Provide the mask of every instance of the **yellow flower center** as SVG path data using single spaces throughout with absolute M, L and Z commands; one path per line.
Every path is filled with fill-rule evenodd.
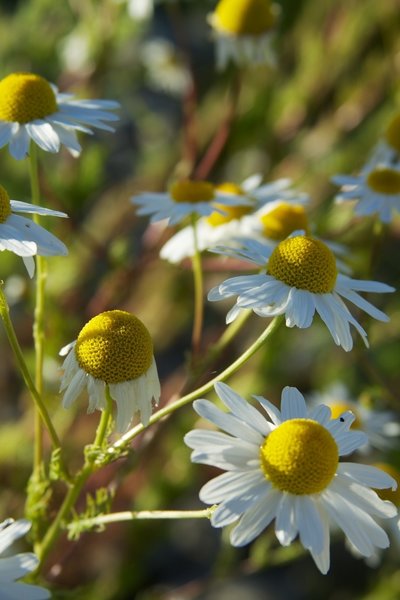
M 328 405 L 331 410 L 331 418 L 336 419 L 340 417 L 344 412 L 351 411 L 354 415 L 356 417 L 351 426 L 354 429 L 362 429 L 362 421 L 359 414 L 352 405 L 347 404 L 343 402 L 332 402 L 332 405 L 330 402 Z
M 211 201 L 214 197 L 214 187 L 211 183 L 204 181 L 181 180 L 173 183 L 170 189 L 170 193 L 173 200 L 178 203 L 185 202 L 194 203 Z
M 109 383 L 120 383 L 138 378 L 148 370 L 152 362 L 153 356 L 153 346 L 151 336 L 142 322 L 135 316 L 127 312 L 119 310 L 112 310 L 100 314 L 90 320 L 80 331 L 75 347 L 76 358 L 81 368 L 96 379 Z
M 379 167 L 370 172 L 367 178 L 367 183 L 370 188 L 376 192 L 388 195 L 400 194 L 400 172 L 390 168 L 384 167 Z
M 274 25 L 276 20 L 276 16 L 269 0 L 220 0 L 213 15 L 213 21 L 216 28 L 227 34 L 238 36 L 257 36 L 267 33 Z
M 273 486 L 284 492 L 297 495 L 315 494 L 324 490 L 330 483 L 336 472 L 339 457 L 337 444 L 327 429 L 314 420 L 300 418 L 285 421 L 268 435 L 260 450 L 261 467 L 266 478 L 271 482 Z
M 293 231 L 300 230 L 304 230 L 307 234 L 309 230 L 307 216 L 304 208 L 302 205 L 298 205 L 286 203 L 281 203 L 266 214 L 260 217 L 263 227 L 263 232 L 265 236 L 273 240 L 282 240 L 289 236 Z
M 393 491 L 390 489 L 383 489 L 375 490 L 381 499 L 390 501 L 397 506 L 400 506 L 400 472 L 396 468 L 391 465 L 387 463 L 377 463 L 372 465 L 384 471 L 394 478 L 397 483 L 397 489 Z
M 253 207 L 248 205 L 244 205 L 228 206 L 221 203 L 215 203 L 214 206 L 224 211 L 224 215 L 218 212 L 214 212 L 205 220 L 212 226 L 216 227 L 227 223 L 233 220 L 236 220 L 252 212 Z M 242 188 L 234 183 L 227 182 L 217 186 L 216 190 L 221 192 L 238 196 L 244 195 L 244 192 Z
M 4 223 L 7 220 L 11 213 L 11 208 L 9 195 L 8 194 L 4 187 L 0 185 L 0 223 Z
M 335 257 L 329 248 L 319 240 L 304 236 L 298 236 L 281 241 L 273 251 L 268 262 L 267 273 L 289 286 L 319 294 L 329 293 L 334 289 L 337 273 Z
M 24 124 L 37 119 L 41 119 L 56 112 L 58 108 L 55 95 L 49 83 L 43 77 L 30 73 L 15 73 L 6 77 L 0 81 L 0 120 Z
M 386 130 L 385 135 L 386 140 L 390 146 L 391 146 L 398 152 L 400 152 L 400 114 L 397 114 L 392 120 L 389 124 Z

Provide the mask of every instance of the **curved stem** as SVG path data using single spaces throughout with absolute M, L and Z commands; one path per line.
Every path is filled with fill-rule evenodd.
M 17 338 L 10 318 L 8 305 L 1 284 L 0 287 L 0 312 L 9 342 L 25 383 L 33 399 L 37 412 L 48 430 L 54 448 L 60 448 L 60 442 L 41 396 L 38 392 L 33 382 L 25 362 L 24 357 Z
M 198 237 L 197 232 L 196 217 L 192 214 L 192 225 L 194 245 L 194 254 L 192 260 L 192 264 L 194 283 L 194 317 L 192 337 L 192 351 L 194 357 L 199 353 L 201 344 L 204 308 L 203 299 L 203 277 L 201 255 L 198 245 Z
M 127 432 L 116 442 L 110 447 L 110 451 L 123 447 L 132 440 L 147 427 L 153 424 L 204 394 L 208 393 L 213 387 L 215 383 L 225 380 L 240 368 L 247 360 L 253 356 L 266 340 L 279 326 L 283 321 L 284 316 L 277 316 L 272 320 L 264 331 L 250 347 L 234 362 L 218 375 L 202 386 L 154 413 L 150 419 L 147 426 L 140 424 L 134 427 Z

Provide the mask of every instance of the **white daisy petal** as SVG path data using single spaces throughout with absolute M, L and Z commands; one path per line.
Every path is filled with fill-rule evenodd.
M 19 126 L 15 130 L 9 142 L 9 150 L 11 154 L 16 160 L 20 160 L 25 158 L 28 154 L 30 139 L 27 131 L 25 126 Z
M 315 501 L 312 497 L 304 496 L 297 496 L 294 503 L 296 524 L 298 528 L 301 542 L 304 547 L 309 550 L 318 555 L 322 553 L 324 548 L 325 536 L 323 524 Z
M 38 120 L 31 123 L 27 123 L 25 126 L 28 134 L 33 141 L 41 148 L 45 151 L 53 153 L 57 153 L 60 148 L 60 139 L 53 127 L 47 122 Z
M 368 486 L 377 489 L 383 489 L 387 488 L 396 489 L 397 487 L 396 481 L 388 474 L 379 468 L 373 466 L 356 463 L 347 462 L 338 464 L 338 473 L 345 475 L 364 486 Z
M 233 546 L 240 547 L 249 543 L 255 539 L 271 522 L 275 517 L 280 498 L 280 494 L 274 490 L 270 490 L 268 494 L 256 503 L 243 514 L 238 525 L 233 529 L 230 535 L 230 540 Z
M 298 526 L 295 517 L 295 499 L 292 494 L 283 493 L 276 511 L 275 534 L 281 545 L 286 546 L 290 545 L 298 533 Z
M 271 424 L 263 418 L 259 411 L 246 402 L 240 395 L 235 392 L 227 385 L 222 382 L 217 382 L 215 385 L 215 389 L 220 398 L 228 409 L 239 418 L 250 426 L 264 436 L 268 434 L 271 430 Z
M 223 473 L 205 484 L 201 489 L 199 496 L 202 501 L 209 504 L 214 504 L 223 501 L 225 497 L 229 496 L 236 497 L 239 488 L 238 484 L 241 484 L 241 488 L 249 490 L 255 486 L 262 484 L 266 485 L 266 481 L 259 469 L 255 469 L 254 471 L 243 472 L 239 471 Z
M 282 421 L 298 418 L 307 418 L 307 410 L 305 401 L 303 396 L 296 388 L 287 386 L 283 390 L 282 394 L 281 407 L 281 415 Z
M 235 415 L 225 413 L 220 410 L 210 402 L 205 400 L 197 400 L 193 405 L 197 413 L 205 419 L 224 429 L 227 433 L 240 438 L 245 438 L 252 443 L 256 444 L 261 444 L 263 439 L 262 435 L 253 429 L 246 423 L 239 420 Z

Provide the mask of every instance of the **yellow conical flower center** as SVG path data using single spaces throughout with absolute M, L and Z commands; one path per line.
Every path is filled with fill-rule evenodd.
M 384 471 L 392 477 L 394 478 L 397 483 L 397 489 L 393 491 L 394 490 L 388 489 L 383 489 L 375 490 L 381 499 L 386 500 L 393 502 L 396 506 L 400 507 L 400 472 L 396 468 L 391 465 L 387 463 L 377 463 L 372 465 Z
M 334 289 L 337 273 L 335 257 L 329 248 L 319 240 L 304 236 L 298 236 L 281 241 L 273 251 L 268 262 L 267 273 L 289 286 L 319 294 L 329 293 Z
M 308 419 L 292 419 L 284 422 L 268 435 L 260 450 L 261 466 L 265 476 L 275 487 L 284 492 L 297 495 L 315 494 L 320 492 L 328 486 L 336 472 L 339 457 L 337 444 L 328 430 L 316 421 Z
M 153 346 L 151 336 L 142 322 L 135 316 L 127 312 L 119 310 L 112 310 L 100 314 L 90 320 L 82 329 L 78 337 L 75 347 L 76 358 L 81 368 L 96 379 L 109 383 L 120 383 L 138 378 L 148 371 L 153 359 Z
M 238 36 L 256 36 L 264 34 L 270 30 L 275 24 L 276 18 L 274 11 L 269 0 L 220 0 L 212 17 L 212 21 L 215 28 L 220 30 L 225 33 Z
M 11 208 L 9 195 L 8 194 L 4 187 L 0 185 L 0 223 L 4 223 L 7 220 L 11 213 Z
M 286 203 L 281 203 L 266 214 L 260 217 L 263 227 L 263 232 L 266 237 L 277 241 L 282 240 L 289 236 L 293 231 L 300 230 L 304 230 L 307 234 L 309 230 L 307 216 L 304 208 L 302 205 L 298 205 Z
M 252 212 L 253 207 L 248 205 L 244 205 L 228 206 L 221 203 L 215 203 L 214 206 L 224 211 L 224 215 L 218 212 L 214 212 L 207 218 L 207 222 L 211 225 L 215 227 L 225 224 L 233 220 L 236 220 Z M 221 192 L 238 196 L 244 196 L 244 192 L 242 188 L 234 183 L 227 182 L 217 186 L 216 190 Z
M 56 112 L 57 108 L 56 97 L 49 83 L 43 77 L 30 73 L 15 73 L 6 77 L 0 81 L 0 120 L 24 124 L 34 120 L 43 118 Z
M 379 167 L 369 173 L 367 179 L 367 183 L 370 188 L 376 192 L 388 195 L 400 194 L 400 172 L 391 168 L 383 167 Z
M 389 124 L 386 130 L 385 135 L 386 140 L 390 146 L 391 146 L 398 152 L 400 152 L 400 114 L 397 114 L 392 120 Z
M 194 203 L 211 201 L 214 197 L 214 187 L 211 183 L 204 181 L 181 180 L 172 184 L 170 191 L 171 196 L 174 201 L 180 203 L 187 202 L 195 204 Z
M 352 405 L 347 404 L 343 402 L 333 402 L 328 404 L 331 411 L 331 418 L 336 419 L 340 417 L 344 412 L 351 411 L 354 415 L 356 417 L 351 426 L 354 429 L 362 429 L 362 421 L 359 414 Z

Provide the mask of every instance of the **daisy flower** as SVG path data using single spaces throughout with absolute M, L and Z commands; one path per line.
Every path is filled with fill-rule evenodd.
M 208 295 L 209 301 L 216 301 L 233 296 L 237 296 L 236 305 L 229 311 L 226 319 L 227 323 L 233 321 L 243 309 L 252 309 L 258 316 L 271 317 L 285 314 L 287 327 L 309 328 L 317 311 L 328 328 L 336 344 L 342 346 L 347 352 L 353 348 L 353 342 L 350 332 L 350 325 L 354 326 L 368 345 L 366 332 L 351 314 L 342 298 L 348 300 L 377 320 L 388 322 L 388 317 L 359 295 L 358 291 L 386 293 L 394 291 L 392 287 L 378 282 L 356 280 L 338 272 L 336 260 L 332 251 L 321 241 L 309 236 L 295 235 L 279 243 L 274 249 L 256 241 L 248 240 L 241 250 L 226 249 L 228 255 L 245 259 L 264 270 L 258 274 L 241 276 L 228 279 L 211 290 Z
M 213 13 L 209 15 L 209 22 L 213 30 L 216 41 L 216 56 L 217 68 L 223 70 L 232 59 L 238 65 L 269 63 L 274 65 L 274 58 L 271 48 L 272 31 L 276 24 L 277 16 L 277 7 L 268 0 L 220 0 Z
M 152 222 L 168 219 L 168 225 L 175 225 L 190 215 L 208 216 L 215 212 L 226 214 L 226 207 L 247 204 L 251 205 L 251 201 L 242 196 L 216 190 L 214 185 L 206 181 L 195 181 L 187 179 L 177 181 L 172 184 L 168 193 L 144 193 L 131 198 L 132 203 L 139 206 L 138 215 L 149 215 Z
M 35 264 L 32 257 L 36 255 L 46 256 L 65 255 L 68 253 L 66 246 L 57 238 L 45 229 L 30 219 L 22 216 L 18 213 L 26 213 L 64 217 L 68 217 L 65 213 L 52 210 L 20 201 L 10 199 L 6 190 L 0 184 L 0 251 L 7 250 L 11 251 L 22 258 L 29 274 L 31 278 L 34 273 Z
M 119 108 L 118 102 L 99 100 L 75 100 L 72 95 L 58 92 L 57 87 L 47 81 L 42 76 L 30 73 L 13 73 L 0 80 L 0 148 L 8 144 L 11 155 L 18 160 L 25 158 L 28 154 L 31 140 L 46 152 L 57 153 L 63 144 L 75 158 L 80 154 L 81 148 L 76 135 L 77 131 L 93 134 L 91 128 L 95 128 L 114 131 L 106 122 L 119 120 L 117 116 L 107 111 Z
M 251 237 L 262 234 L 265 224 L 264 212 L 270 205 L 280 211 L 282 223 L 287 216 L 286 225 L 281 224 L 281 231 L 285 229 L 284 238 L 295 229 L 303 229 L 306 217 L 302 204 L 308 201 L 308 195 L 297 193 L 290 189 L 291 183 L 290 179 L 280 179 L 269 184 L 261 185 L 262 176 L 258 174 L 254 174 L 245 180 L 239 185 L 229 182 L 216 186 L 217 191 L 243 197 L 246 203 L 241 205 L 227 206 L 221 205 L 216 207 L 224 210 L 224 214 L 216 211 L 207 217 L 200 218 L 196 225 L 198 249 L 203 251 L 221 244 L 228 245 L 237 245 L 237 239 L 243 237 Z M 184 258 L 194 256 L 194 235 L 192 227 L 186 227 L 171 238 L 161 249 L 160 257 L 174 263 L 180 262 Z M 277 227 L 275 219 L 269 230 L 276 232 Z M 286 208 L 286 213 L 280 208 L 283 204 Z M 287 234 L 286 229 L 291 229 Z
M 208 400 L 196 400 L 193 406 L 199 415 L 223 430 L 219 432 L 207 430 L 194 430 L 185 435 L 185 442 L 193 451 L 191 457 L 193 462 L 211 465 L 226 471 L 204 485 L 200 491 L 200 499 L 207 504 L 218 505 L 212 514 L 211 525 L 219 528 L 236 523 L 229 536 L 233 546 L 243 546 L 251 542 L 275 519 L 275 533 L 282 546 L 289 546 L 298 534 L 301 544 L 309 551 L 319 570 L 325 574 L 329 569 L 330 525 L 337 525 L 363 556 L 371 556 L 376 549 L 389 547 L 389 539 L 384 530 L 375 522 L 374 517 L 391 518 L 398 512 L 392 503 L 383 501 L 371 488 L 396 488 L 396 481 L 386 473 L 374 467 L 348 462 L 339 462 L 339 458 L 352 452 L 365 442 L 365 433 L 349 430 L 354 417 L 349 411 L 337 419 L 331 419 L 330 409 L 323 405 L 308 411 L 303 397 L 296 388 L 285 387 L 282 394 L 281 410 L 261 396 L 254 396 L 270 420 L 225 384 L 217 383 L 214 388 L 229 412 L 223 412 Z
M 336 185 L 341 186 L 341 192 L 335 197 L 336 203 L 342 203 L 348 201 L 356 201 L 355 213 L 360 216 L 373 215 L 377 214 L 382 222 L 389 223 L 392 221 L 394 212 L 400 212 L 400 166 L 388 163 L 378 162 L 375 156 L 368 164 L 358 176 L 337 175 L 331 179 Z
M 44 588 L 34 585 L 17 582 L 16 580 L 35 570 L 39 563 L 39 561 L 35 554 L 25 552 L 11 556 L 9 554 L 4 558 L 0 558 L 0 598 L 4 599 L 21 598 L 25 600 L 44 600 L 50 597 L 50 593 Z M 31 524 L 28 520 L 22 519 L 15 521 L 8 519 L 0 523 L 0 554 L 2 554 L 19 538 L 23 536 L 29 531 Z
M 136 412 L 140 413 L 141 422 L 146 425 L 151 417 L 153 399 L 157 405 L 160 395 L 160 385 L 154 356 L 152 339 L 147 329 L 139 319 L 130 313 L 119 310 L 112 310 L 100 314 L 91 319 L 81 330 L 76 341 L 64 347 L 59 354 L 66 357 L 62 367 L 64 371 L 60 391 L 64 392 L 63 407 L 68 409 L 85 387 L 89 396 L 88 413 L 106 408 L 105 388 L 108 386 L 110 394 L 117 404 L 116 429 L 120 432 L 126 432 Z
M 327 405 L 330 409 L 332 414 L 332 418 L 336 418 L 340 417 L 342 413 L 350 411 L 354 414 L 355 418 L 351 428 L 365 431 L 368 439 L 367 445 L 361 448 L 362 452 L 374 448 L 381 450 L 388 450 L 394 446 L 398 441 L 400 433 L 400 425 L 394 412 L 383 410 L 375 410 L 361 403 L 350 399 L 348 391 L 342 384 L 337 383 L 329 387 L 325 392 L 313 394 L 311 398 L 313 405 L 318 404 L 322 404 Z

